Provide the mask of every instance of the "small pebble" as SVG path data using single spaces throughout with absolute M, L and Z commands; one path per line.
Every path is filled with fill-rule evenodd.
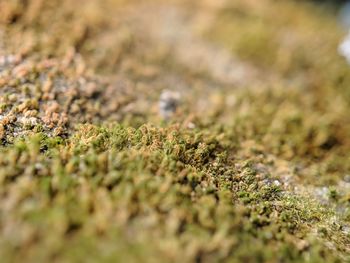
M 166 120 L 167 120 L 173 116 L 173 115 L 176 111 L 179 104 L 180 99 L 180 95 L 179 92 L 170 91 L 168 90 L 164 90 L 161 95 L 159 101 L 159 112 L 162 118 Z
M 338 53 L 346 59 L 348 64 L 350 65 L 350 31 L 346 36 L 345 38 L 338 47 Z
M 277 180 L 274 180 L 273 183 L 275 186 L 281 186 L 281 182 Z

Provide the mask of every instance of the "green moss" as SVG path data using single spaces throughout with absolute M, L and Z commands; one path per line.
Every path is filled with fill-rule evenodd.
M 40 258 L 46 261 L 53 257 L 59 260 L 82 260 L 89 250 L 91 260 L 107 260 L 113 258 L 136 257 L 140 254 L 155 255 L 161 261 L 184 259 L 191 261 L 199 258 L 204 261 L 214 259 L 256 260 L 287 259 L 291 261 L 306 262 L 311 255 L 314 260 L 322 258 L 330 262 L 344 259 L 347 239 L 330 250 L 326 245 L 326 240 L 335 238 L 342 234 L 342 230 L 330 228 L 330 224 L 334 211 L 325 209 L 312 200 L 306 202 L 303 198 L 268 182 L 268 175 L 262 176 L 256 168 L 257 162 L 231 161 L 223 157 L 228 149 L 217 141 L 213 133 L 210 137 L 189 131 L 181 131 L 174 127 L 163 129 L 147 126 L 136 129 L 127 128 L 118 125 L 113 128 L 100 128 L 88 125 L 80 128 L 71 139 L 64 141 L 39 135 L 16 143 L 1 150 L 1 182 L 3 191 L 1 221 L 5 229 L 16 226 L 11 235 L 4 234 L 1 238 L 1 254 L 9 261 L 18 259 L 16 255 L 25 256 L 29 262 Z M 9 170 L 8 165 L 16 160 L 18 170 Z M 318 227 L 328 230 L 315 235 L 313 229 Z M 307 246 L 300 248 L 299 242 L 304 242 Z M 50 235 L 45 234 L 50 228 Z
M 0 222 L 0 256 L 4 262 L 48 262 L 92 262 L 139 261 L 164 262 L 348 262 L 350 237 L 349 185 L 346 175 L 350 172 L 349 67 L 335 51 L 344 33 L 337 27 L 335 14 L 309 2 L 293 1 L 152 1 L 142 4 L 137 1 L 43 1 L 0 1 L 0 33 L 5 35 L 0 46 Z M 170 120 L 164 122 L 156 112 L 160 95 L 165 88 L 177 90 L 182 94 L 178 108 Z

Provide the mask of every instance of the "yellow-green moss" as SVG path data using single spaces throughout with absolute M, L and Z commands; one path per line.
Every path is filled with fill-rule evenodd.
M 123 261 L 202 262 L 348 262 L 350 238 L 349 180 L 350 142 L 349 102 L 350 68 L 337 53 L 337 46 L 345 33 L 337 26 L 334 12 L 305 1 L 179 1 L 96 1 L 0 1 L 0 106 L 0 257 L 7 262 L 69 261 L 114 262 Z M 163 121 L 157 110 L 159 97 L 164 89 L 175 90 L 182 94 L 180 102 L 170 121 Z
M 303 262 L 324 260 L 328 262 L 339 262 L 346 259 L 348 238 L 343 232 L 345 221 L 332 222 L 337 211 L 320 206 L 314 199 L 307 200 L 275 183 L 269 173 L 264 172 L 256 161 L 240 161 L 230 160 L 225 152 L 232 150 L 219 142 L 215 134 L 199 136 L 190 131 L 182 131 L 175 127 L 163 129 L 147 126 L 137 129 L 118 126 L 109 129 L 83 125 L 72 138 L 65 141 L 47 138 L 43 135 L 17 141 L 14 145 L 1 149 L 1 220 L 4 231 L 1 237 L 1 254 L 10 262 L 25 257 L 28 262 L 40 260 L 84 260 L 88 252 L 92 261 L 143 256 L 150 256 L 147 260 L 166 261 L 179 260 L 194 261 L 229 260 L 270 261 Z M 274 165 L 263 165 L 267 169 Z

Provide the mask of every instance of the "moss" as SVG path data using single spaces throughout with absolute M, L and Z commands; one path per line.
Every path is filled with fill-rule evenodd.
M 349 70 L 344 60 L 336 54 L 336 48 L 344 33 L 339 29 L 333 12 L 309 2 L 283 0 L 241 1 L 136 1 L 1 1 L 0 36 L 4 40 L 0 44 L 0 255 L 5 262 L 67 261 L 72 262 L 89 261 L 230 262 L 349 262 L 350 225 L 348 172 L 350 155 L 349 90 Z M 182 96 L 172 117 L 165 121 L 158 112 L 157 105 L 163 89 L 178 91 Z
M 16 143 L 1 150 L 2 167 L 0 172 L 3 190 L 1 223 L 6 229 L 15 226 L 10 235 L 4 234 L 0 240 L 8 245 L 1 247 L 1 253 L 9 260 L 16 260 L 17 255 L 25 256 L 29 261 L 39 259 L 48 260 L 53 257 L 60 260 L 72 259 L 79 260 L 85 258 L 86 252 L 92 249 L 91 259 L 102 260 L 106 255 L 115 256 L 115 251 L 111 246 L 91 248 L 86 242 L 105 244 L 115 242 L 117 251 L 123 248 L 122 256 L 136 256 L 140 253 L 155 254 L 160 261 L 183 259 L 191 261 L 199 258 L 205 262 L 214 258 L 224 260 L 234 258 L 238 260 L 284 258 L 297 261 L 307 261 L 311 254 L 315 259 L 326 257 L 331 262 L 344 259 L 341 255 L 346 247 L 347 238 L 332 251 L 325 244 L 326 240 L 342 235 L 342 230 L 330 228 L 330 224 L 334 211 L 321 208 L 314 199 L 306 203 L 304 199 L 278 186 L 266 184 L 266 178 L 253 168 L 258 164 L 253 161 L 249 163 L 216 158 L 228 149 L 215 140 L 215 136 L 199 136 L 190 131 L 180 131 L 177 127 L 161 129 L 149 126 L 133 129 L 118 125 L 113 128 L 100 128 L 88 125 L 82 127 L 69 140 L 53 139 L 40 135 Z M 16 171 L 6 168 L 16 160 L 18 167 Z M 321 231 L 314 237 L 313 229 L 318 226 L 328 231 Z M 302 248 L 297 246 L 302 239 L 308 245 Z M 203 156 L 203 145 L 213 145 L 208 148 Z M 47 228 L 51 229 L 51 235 L 45 234 Z M 159 242 L 148 242 L 155 237 Z M 69 251 L 76 251 L 72 258 Z M 132 252 L 136 246 L 139 252 Z M 255 244 L 253 251 L 250 244 Z M 115 236 L 114 228 L 119 234 Z

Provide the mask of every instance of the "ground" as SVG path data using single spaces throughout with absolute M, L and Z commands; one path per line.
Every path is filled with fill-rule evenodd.
M 49 0 L 0 0 L 0 256 L 4 262 L 136 262 L 350 262 L 350 67 L 336 51 L 346 32 L 337 22 L 335 7 L 314 2 L 285 0 L 219 0 L 153 0 L 137 1 L 115 0 Z M 177 99 L 169 106 L 167 101 L 172 95 Z

